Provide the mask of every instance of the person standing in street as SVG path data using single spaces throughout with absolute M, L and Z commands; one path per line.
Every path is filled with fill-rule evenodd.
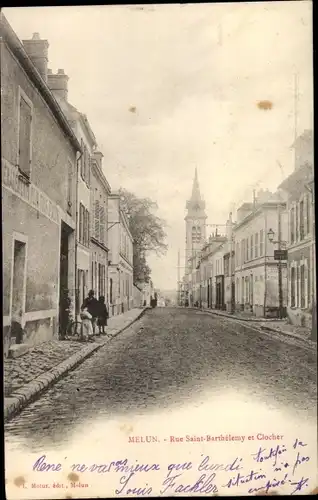
M 98 316 L 98 309 L 99 305 L 98 301 L 94 296 L 94 290 L 89 290 L 87 298 L 85 298 L 83 303 L 81 307 L 81 311 L 84 311 L 85 308 L 91 316 L 92 327 L 93 331 L 93 335 L 95 335 L 96 321 L 96 320 Z
M 105 299 L 104 295 L 99 297 L 98 306 L 98 318 L 97 322 L 99 329 L 99 333 L 101 334 L 105 334 L 105 326 L 107 326 L 107 321 L 109 316 L 108 313 L 107 307 L 105 303 Z

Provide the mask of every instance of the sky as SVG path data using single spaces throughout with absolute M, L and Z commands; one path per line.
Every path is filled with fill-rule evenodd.
M 158 203 L 157 215 L 166 220 L 168 251 L 164 257 L 150 256 L 149 261 L 155 287 L 166 290 L 176 288 L 178 249 L 184 267 L 185 241 L 185 202 L 190 197 L 195 167 L 197 167 L 201 193 L 206 200 L 207 224 L 225 224 L 230 211 L 235 211 L 242 201 L 251 201 L 253 189 L 266 188 L 273 190 L 293 170 L 293 154 L 291 146 L 295 136 L 312 127 L 313 89 L 312 50 L 312 6 L 310 1 L 284 1 L 280 2 L 125 6 L 93 6 L 6 8 L 3 12 L 20 39 L 29 39 L 35 31 L 49 41 L 49 68 L 55 72 L 61 67 L 69 77 L 68 101 L 87 116 L 104 157 L 104 173 L 113 190 L 123 187 L 140 196 L 148 196 Z M 257 104 L 264 100 L 272 102 L 272 109 L 261 110 Z M 297 91 L 295 95 L 295 73 L 297 77 Z

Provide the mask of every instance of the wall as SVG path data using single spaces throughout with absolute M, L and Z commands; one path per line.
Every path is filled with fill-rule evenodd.
M 42 189 L 48 197 L 67 212 L 68 165 L 70 161 L 75 171 L 75 159 L 76 153 L 58 124 L 54 116 L 40 95 L 39 91 L 35 89 L 18 62 L 8 49 L 2 43 L 1 60 L 1 86 L 2 90 L 1 101 L 1 118 L 2 130 L 6 130 L 1 139 L 2 156 L 12 164 L 16 166 L 18 155 L 18 122 L 19 100 L 19 85 L 33 104 L 32 125 L 32 150 L 31 179 L 34 184 Z
M 59 126 L 53 113 L 35 88 L 18 62 L 5 45 L 1 43 L 1 122 L 4 132 L 1 137 L 2 154 L 3 258 L 4 275 L 3 288 L 3 297 L 5 332 L 5 352 L 7 353 L 10 341 L 9 336 L 9 327 L 11 320 L 10 304 L 13 242 L 14 232 L 22 234 L 26 241 L 26 250 L 25 303 L 23 307 L 21 319 L 26 331 L 25 342 L 33 344 L 52 338 L 58 332 L 60 233 L 61 217 L 73 230 L 75 226 L 75 213 L 72 218 L 66 213 L 68 209 L 67 197 L 69 184 L 69 164 L 74 172 L 76 167 L 76 152 Z M 25 95 L 31 102 L 32 107 L 31 136 L 31 162 L 30 185 L 20 179 L 17 167 L 18 158 L 19 94 Z M 71 242 L 69 250 L 69 266 L 74 265 L 74 246 Z M 75 196 L 75 176 L 73 176 L 72 192 Z
M 277 314 L 279 302 L 277 261 L 274 260 L 274 250 L 277 249 L 277 244 L 271 243 L 268 239 L 267 233 L 270 228 L 274 231 L 274 242 L 278 237 L 278 217 L 277 206 L 264 208 L 248 221 L 235 229 L 234 233 L 235 237 L 235 295 L 236 309 L 256 314 L 258 316 L 264 316 L 264 303 L 266 307 L 267 314 Z M 288 234 L 288 214 L 286 210 L 281 210 L 281 240 L 286 242 Z M 282 281 L 283 293 L 283 303 L 285 307 L 287 303 L 287 279 L 286 262 L 283 261 Z M 248 238 L 249 240 L 249 258 L 242 261 L 242 240 Z M 255 257 L 255 234 L 258 233 L 258 248 L 257 257 Z M 261 255 L 260 236 L 260 230 L 263 230 L 263 250 Z M 253 254 L 251 258 L 251 237 L 253 235 Z

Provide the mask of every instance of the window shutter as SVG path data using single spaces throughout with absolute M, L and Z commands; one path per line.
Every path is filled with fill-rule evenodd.
M 84 143 L 82 138 L 81 141 L 81 146 L 82 150 L 81 161 L 81 176 L 84 180 L 84 176 L 85 160 L 85 148 Z
M 30 176 L 30 164 L 31 160 L 30 156 L 31 150 L 31 108 L 22 96 L 20 99 L 20 111 L 19 134 L 19 167 L 22 172 L 28 176 Z
M 100 206 L 100 240 L 104 245 L 105 239 L 105 210 L 104 206 Z
M 100 225 L 99 221 L 100 213 L 99 200 L 95 200 L 95 209 L 94 220 L 95 232 L 94 230 L 95 237 L 98 241 L 100 237 Z
M 87 236 L 87 211 L 84 207 L 84 245 L 86 246 L 88 245 Z
M 90 185 L 91 171 L 91 163 L 92 159 L 89 153 L 88 152 L 87 167 L 87 179 L 88 185 Z
M 88 150 L 85 146 L 85 182 L 88 183 Z
M 82 204 L 80 204 L 79 217 L 79 240 L 82 244 L 83 225 L 83 221 L 82 206 L 83 208 Z

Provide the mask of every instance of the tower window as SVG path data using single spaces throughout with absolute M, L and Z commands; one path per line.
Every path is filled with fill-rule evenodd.
M 192 239 L 193 243 L 200 243 L 202 238 L 201 237 L 201 227 L 199 226 L 193 226 L 192 229 Z

